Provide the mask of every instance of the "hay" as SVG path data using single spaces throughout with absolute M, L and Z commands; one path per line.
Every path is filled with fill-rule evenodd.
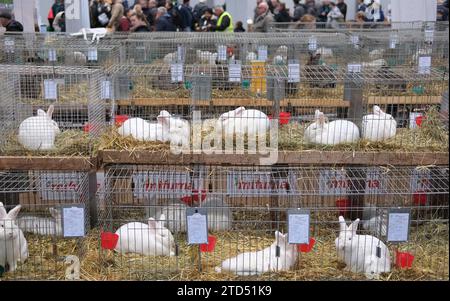
M 337 231 L 337 224 L 331 224 L 328 219 L 328 224 L 322 224 L 314 229 L 312 235 L 317 239 L 314 248 L 310 253 L 299 253 L 296 266 L 291 271 L 265 273 L 261 275 L 247 277 L 224 273 L 216 273 L 213 269 L 225 259 L 243 252 L 256 251 L 271 245 L 274 239 L 272 231 L 234 231 L 213 233 L 217 238 L 216 251 L 209 253 L 201 253 L 201 273 L 199 269 L 198 260 L 199 256 L 198 247 L 186 245 L 186 234 L 175 234 L 175 239 L 179 245 L 179 257 L 145 256 L 133 254 L 118 254 L 108 250 L 100 250 L 99 229 L 92 230 L 82 242 L 75 239 L 56 239 L 57 254 L 53 256 L 53 244 L 51 238 L 25 234 L 29 245 L 30 256 L 28 260 L 19 266 L 15 273 L 6 273 L 1 280 L 20 279 L 37 279 L 60 280 L 64 279 L 65 267 L 60 258 L 70 254 L 79 256 L 81 263 L 81 280 L 123 280 L 127 279 L 142 280 L 366 280 L 363 275 L 343 271 L 345 265 L 337 261 L 334 243 Z M 411 269 L 400 269 L 393 267 L 390 273 L 382 274 L 381 280 L 389 281 L 410 280 L 449 280 L 448 262 L 449 258 L 448 224 L 440 223 L 427 223 L 410 229 L 410 242 L 399 247 L 401 251 L 408 251 L 416 255 Z M 392 262 L 395 265 L 394 252 L 397 245 L 389 245 Z
M 55 137 L 55 148 L 47 151 L 36 151 L 28 150 L 19 143 L 17 134 L 15 131 L 7 134 L 6 143 L 0 150 L 1 155 L 27 156 L 40 156 L 44 157 L 55 156 L 85 156 L 89 155 L 89 145 L 90 141 L 89 134 L 79 130 L 65 130 Z
M 65 85 L 58 85 L 58 98 L 54 104 L 59 104 L 72 105 L 78 106 L 81 104 L 88 105 L 89 93 L 89 84 L 86 80 L 82 82 Z M 37 105 L 48 107 L 49 103 L 49 100 L 45 99 L 44 94 L 43 84 L 42 84 L 38 93 L 36 93 L 36 97 L 23 97 L 19 99 L 19 102 L 24 104 Z

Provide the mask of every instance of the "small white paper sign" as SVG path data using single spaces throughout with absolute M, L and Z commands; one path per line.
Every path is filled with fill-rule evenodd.
M 50 62 L 56 62 L 57 60 L 57 53 L 55 49 L 50 49 L 48 52 L 48 58 Z
M 85 228 L 84 207 L 63 207 L 63 237 L 83 237 L 85 234 Z
M 425 42 L 430 43 L 432 43 L 434 39 L 434 30 L 432 29 L 428 29 L 424 31 L 424 34 Z
M 422 56 L 424 57 L 419 57 L 418 72 L 420 74 L 430 74 L 431 72 L 431 56 Z
M 4 41 L 4 45 L 8 48 L 14 47 L 15 45 L 15 41 L 12 39 L 6 38 Z
M 185 50 L 184 46 L 178 45 L 177 48 L 177 60 L 181 62 L 184 62 L 185 56 Z
M 317 48 L 317 38 L 313 36 L 312 36 L 310 37 L 309 38 L 308 45 L 308 49 L 311 51 L 315 51 Z
M 355 45 L 359 44 L 359 36 L 355 35 L 351 35 L 353 36 L 350 36 L 350 40 L 353 45 Z
M 408 241 L 409 225 L 410 213 L 389 213 L 388 221 L 388 226 L 387 241 L 394 242 L 404 242 Z
M 240 63 L 230 63 L 229 66 L 229 82 L 241 82 L 242 67 Z
M 208 243 L 207 226 L 207 222 L 206 215 L 204 215 L 197 213 L 192 214 L 194 215 L 187 216 L 188 243 L 189 244 L 201 244 Z
M 98 52 L 96 48 L 93 48 L 88 50 L 88 61 L 97 61 L 98 59 Z
M 262 61 L 266 61 L 268 57 L 268 49 L 266 45 L 262 45 L 258 47 L 258 60 Z
M 394 35 L 390 36 L 389 44 L 389 48 L 391 49 L 395 49 L 397 44 L 398 44 L 398 37 L 397 35 Z
M 309 214 L 290 214 L 288 223 L 289 225 L 288 236 L 290 244 L 309 244 L 309 228 L 310 218 Z
M 348 72 L 351 73 L 360 73 L 362 68 L 362 65 L 360 64 L 348 64 Z
M 300 64 L 298 63 L 289 63 L 288 66 L 288 83 L 299 83 L 300 81 Z
M 183 64 L 181 63 L 175 63 L 171 64 L 171 81 L 174 82 L 182 82 L 183 80 Z
M 103 80 L 101 83 L 101 99 L 103 100 L 107 99 L 111 99 L 111 81 L 107 80 Z
M 44 82 L 44 98 L 47 99 L 57 99 L 57 83 L 55 80 L 49 79 L 45 79 Z
M 226 61 L 227 57 L 227 46 L 223 45 L 219 45 L 218 48 L 218 53 L 217 57 L 219 61 Z

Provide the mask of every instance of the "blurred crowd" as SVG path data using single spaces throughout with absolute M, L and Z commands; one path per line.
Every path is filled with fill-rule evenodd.
M 234 22 L 232 16 L 226 9 L 226 4 L 222 6 L 209 7 L 206 0 L 200 0 L 193 8 L 188 0 L 90 0 L 90 19 L 92 28 L 105 27 L 111 32 L 148 32 L 152 31 L 245 32 L 243 21 Z M 379 0 L 357 0 L 357 12 L 354 20 L 347 20 L 347 5 L 344 0 L 339 0 L 335 2 L 328 0 L 293 0 L 294 6 L 291 10 L 287 8 L 285 3 L 279 0 L 256 0 L 256 5 L 253 16 L 246 21 L 248 31 L 259 32 L 267 32 L 271 24 L 278 23 L 277 27 L 310 28 L 322 27 L 335 28 L 339 27 L 341 23 L 350 21 L 363 26 L 380 22 L 388 22 L 390 13 L 385 11 Z M 55 0 L 48 13 L 48 31 L 65 32 L 64 0 Z M 0 11 L 0 25 L 8 31 L 23 31 L 22 25 L 13 19 L 12 13 L 5 11 Z M 439 0 L 437 8 L 437 21 L 448 21 L 449 8 L 448 1 Z

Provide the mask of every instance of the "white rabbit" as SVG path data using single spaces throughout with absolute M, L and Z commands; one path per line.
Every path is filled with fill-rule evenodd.
M 293 267 L 297 259 L 297 248 L 295 244 L 288 244 L 288 234 L 283 234 L 277 231 L 275 233 L 275 240 L 272 245 L 262 250 L 255 252 L 250 252 L 242 253 L 232 258 L 227 259 L 221 263 L 221 265 L 215 268 L 216 272 L 220 273 L 225 271 L 234 273 L 242 276 L 255 275 L 271 271 L 287 271 Z M 279 248 L 279 257 L 276 256 L 277 245 Z
M 87 61 L 86 55 L 81 52 L 77 51 L 71 51 L 66 55 L 65 62 L 66 63 L 70 65 L 86 65 Z
M 52 115 L 54 110 L 54 106 L 52 104 L 46 112 L 40 109 L 37 110 L 37 116 L 30 117 L 26 119 L 20 124 L 19 129 L 18 139 L 21 144 L 26 148 L 32 150 L 49 150 L 54 148 L 55 141 L 56 135 L 60 133 L 60 130 L 57 123 L 52 120 Z
M 11 272 L 15 271 L 17 267 L 17 262 L 24 262 L 28 257 L 28 247 L 27 242 L 22 231 L 20 230 L 15 221 L 22 206 L 18 205 L 7 213 L 3 203 L 0 202 L 0 265 L 4 267 L 8 264 Z
M 190 127 L 188 121 L 180 118 L 172 116 L 169 112 L 164 110 L 159 113 L 158 119 L 158 123 L 161 124 L 164 129 L 164 132 L 167 133 L 168 141 L 170 141 L 172 145 L 190 146 L 190 138 L 191 134 L 190 131 Z
M 382 141 L 393 137 L 396 135 L 397 123 L 391 115 L 384 112 L 380 109 L 380 107 L 375 105 L 373 108 L 373 114 L 370 114 L 363 117 L 362 122 L 362 137 L 371 141 Z
M 384 52 L 384 49 L 375 49 L 371 51 L 370 50 L 369 55 L 370 59 L 376 59 L 382 56 Z
M 340 229 L 339 236 L 336 238 L 335 243 L 339 260 L 340 260 L 346 263 L 346 270 L 356 273 L 364 273 L 367 279 L 378 279 L 380 274 L 381 273 L 390 272 L 391 261 L 389 251 L 386 245 L 376 237 L 368 235 L 357 235 L 356 233 L 359 222 L 357 218 L 351 225 L 347 227 L 345 220 L 341 215 L 339 218 Z
M 333 52 L 332 49 L 323 47 L 316 49 L 316 54 L 318 53 L 324 58 L 328 57 L 332 57 L 333 56 Z
M 165 216 L 161 214 L 159 223 L 152 218 L 148 218 L 148 225 L 143 223 L 135 222 L 124 224 L 116 232 L 119 237 L 115 250 L 120 253 L 135 253 L 150 256 L 175 256 L 175 242 L 172 233 L 164 226 Z
M 248 62 L 255 61 L 258 59 L 257 54 L 254 52 L 249 52 L 246 57 L 246 61 Z
M 126 120 L 118 130 L 119 134 L 125 137 L 131 135 L 135 139 L 141 141 L 158 141 L 165 142 L 169 141 L 169 131 L 168 127 L 164 126 L 161 119 L 159 117 L 157 123 L 151 123 L 141 118 L 132 118 L 127 120 Z
M 279 55 L 276 55 L 273 59 L 272 64 L 277 65 L 282 65 L 286 63 L 285 58 L 284 60 L 283 56 Z
M 353 143 L 357 141 L 360 136 L 358 127 L 353 123 L 349 121 L 345 120 L 337 120 L 330 122 L 326 122 L 326 118 L 323 113 L 316 109 L 315 114 L 315 122 L 308 126 L 304 134 L 306 142 L 319 144 L 334 145 L 342 143 Z
M 246 134 L 254 136 L 265 136 L 270 126 L 270 122 L 266 114 L 260 111 L 251 109 L 246 111 L 245 107 L 240 107 L 232 111 L 222 114 L 216 124 L 216 131 L 220 134 L 223 128 L 225 135 L 242 134 L 240 135 Z
M 17 219 L 17 223 L 20 229 L 24 232 L 28 232 L 41 235 L 58 236 L 62 236 L 62 218 L 61 209 L 49 208 L 50 213 L 53 218 L 46 218 L 35 216 L 22 216 Z
M 217 57 L 217 53 L 212 53 L 208 51 L 197 50 L 196 53 L 197 58 L 199 61 L 199 63 L 214 65 L 216 64 Z
M 173 53 L 169 53 L 164 56 L 163 60 L 165 64 L 170 64 L 175 61 L 176 61 L 177 57 L 177 52 L 171 52 Z
M 198 207 L 207 208 L 208 229 L 214 231 L 223 231 L 231 228 L 232 218 L 232 213 L 227 203 L 223 201 L 220 197 L 208 196 Z M 186 232 L 186 211 L 187 205 L 179 201 L 174 201 L 163 207 L 156 208 L 155 217 L 164 214 L 167 219 L 167 228 L 173 232 Z

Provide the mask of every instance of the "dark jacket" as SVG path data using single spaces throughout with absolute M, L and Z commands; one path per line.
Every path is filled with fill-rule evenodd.
M 336 5 L 344 16 L 344 20 L 346 20 L 347 6 L 344 2 L 340 3 L 339 3 Z
M 157 20 L 156 25 L 156 31 L 176 31 L 176 27 L 172 22 L 172 16 L 171 18 L 170 14 L 166 13 L 166 14 L 162 16 Z
M 202 17 L 204 13 L 208 8 L 207 4 L 199 2 L 200 3 L 196 4 L 193 10 L 193 16 L 195 21 L 198 22 L 199 22 L 200 18 Z
M 288 10 L 282 10 L 284 11 L 279 11 L 278 13 L 274 15 L 274 18 L 275 22 L 291 22 L 291 18 Z
M 23 32 L 23 27 L 21 23 L 17 21 L 13 20 L 12 19 L 6 27 L 6 31 L 9 32 Z
M 183 5 L 180 5 L 178 9 L 181 17 L 181 29 L 187 28 L 191 28 L 194 20 L 192 9 L 190 6 L 182 4 Z
M 224 31 L 230 26 L 231 22 L 230 18 L 226 15 L 225 15 L 222 20 L 222 22 L 220 26 L 215 25 L 217 24 L 212 25 L 211 31 Z M 216 22 L 217 22 L 220 17 L 219 16 Z
M 149 28 L 147 26 L 143 25 L 142 25 L 138 27 L 133 31 L 136 32 L 150 32 Z
M 234 32 L 245 32 L 245 29 L 242 27 L 236 27 L 234 30 Z
M 298 4 L 294 6 L 294 10 L 292 20 L 295 22 L 299 21 L 302 16 L 306 13 L 306 6 L 302 4 L 298 3 L 300 4 Z
M 331 9 L 329 5 L 322 5 L 320 9 L 319 14 L 317 18 L 318 18 L 318 22 L 327 22 L 327 16 Z

